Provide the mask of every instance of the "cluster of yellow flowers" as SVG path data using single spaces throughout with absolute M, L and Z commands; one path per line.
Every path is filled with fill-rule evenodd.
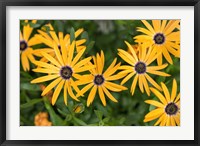
M 164 69 L 168 66 L 167 62 L 163 64 L 163 56 L 169 64 L 174 64 L 171 55 L 180 58 L 180 20 L 153 20 L 150 23 L 145 20 L 141 20 L 146 28 L 138 27 L 137 31 L 144 33 L 133 38 L 137 44 L 133 46 L 125 40 L 128 50 L 118 49 L 118 55 L 127 63 L 121 66 L 121 62 L 117 63 L 117 58 L 115 58 L 107 69 L 104 69 L 105 59 L 103 50 L 95 56 L 90 56 L 86 58 L 82 57 L 87 48 L 84 44 L 87 40 L 83 39 L 77 39 L 80 34 L 85 30 L 79 28 L 75 33 L 75 40 L 70 40 L 70 33 L 64 36 L 63 32 L 59 32 L 57 35 L 52 26 L 48 24 L 50 30 L 48 33 L 42 30 L 37 30 L 38 34 L 29 39 L 33 29 L 29 24 L 23 27 L 23 35 L 20 31 L 20 46 L 22 66 L 25 71 L 30 71 L 29 60 L 38 67 L 32 71 L 42 73 L 46 73 L 47 75 L 32 80 L 31 83 L 39 83 L 54 80 L 42 91 L 42 96 L 44 96 L 55 87 L 52 97 L 52 106 L 56 103 L 58 97 L 62 89 L 64 93 L 64 102 L 67 106 L 67 100 L 68 96 L 77 101 L 79 101 L 79 97 L 84 95 L 89 89 L 90 91 L 87 100 L 87 106 L 91 105 L 98 90 L 99 97 L 103 105 L 106 106 L 106 100 L 105 95 L 114 102 L 118 102 L 116 98 L 109 91 L 120 92 L 129 89 L 123 85 L 129 80 L 133 78 L 132 84 L 130 88 L 131 94 L 134 95 L 135 90 L 137 83 L 141 92 L 146 92 L 149 97 L 151 92 L 157 96 L 160 101 L 152 100 L 146 100 L 145 102 L 157 107 L 145 116 L 144 123 L 159 118 L 155 125 L 180 125 L 180 92 L 177 96 L 177 84 L 175 78 L 173 81 L 171 96 L 169 91 L 164 83 L 156 83 L 149 74 L 166 77 L 170 75 L 160 70 Z M 32 49 L 32 45 L 44 43 L 48 47 L 46 48 Z M 119 85 L 113 82 L 120 79 L 123 79 Z M 152 64 L 157 58 L 157 65 L 152 65 Z M 40 57 L 40 60 L 35 60 L 34 56 Z M 83 89 L 78 89 L 80 85 L 84 85 Z M 36 23 L 36 20 L 32 20 L 32 23 Z M 88 72 L 85 75 L 84 72 Z

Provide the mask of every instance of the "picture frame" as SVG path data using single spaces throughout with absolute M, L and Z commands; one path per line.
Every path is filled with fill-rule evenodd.
M 79 145 L 126 145 L 141 146 L 158 145 L 165 146 L 169 145 L 186 146 L 196 146 L 200 145 L 200 140 L 199 136 L 200 126 L 199 124 L 200 118 L 199 114 L 200 112 L 199 104 L 200 106 L 200 101 L 198 98 L 200 90 L 198 90 L 199 84 L 199 76 L 198 78 L 199 70 L 199 65 L 200 61 L 199 59 L 200 51 L 198 50 L 200 45 L 199 34 L 200 36 L 200 4 L 199 0 L 147 0 L 112 0 L 108 1 L 104 0 L 94 0 L 96 1 L 88 0 L 56 0 L 58 1 L 52 0 L 0 0 L 0 11 L 1 9 L 0 18 L 0 28 L 1 26 L 0 33 L 0 46 L 1 44 L 0 55 L 1 60 L 0 63 L 0 98 L 0 143 L 2 146 L 29 145 L 27 146 L 38 145 L 53 145 L 57 146 L 68 145 L 74 145 L 72 146 Z M 8 77 L 7 75 L 6 68 L 7 64 L 6 59 L 6 10 L 7 6 L 59 6 L 99 6 L 103 8 L 105 6 L 159 6 L 193 6 L 194 8 L 194 79 L 195 77 L 194 84 L 194 140 L 114 140 L 54 140 L 7 140 L 6 137 L 7 134 L 6 129 L 7 122 L 6 119 L 6 113 L 8 109 L 6 105 L 6 98 L 7 86 L 6 82 Z

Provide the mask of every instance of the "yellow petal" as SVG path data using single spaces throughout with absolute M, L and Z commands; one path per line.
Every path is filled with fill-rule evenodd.
M 137 27 L 137 31 L 147 34 L 148 36 L 152 36 L 152 38 L 154 34 L 148 30 L 144 28 L 140 27 Z
M 143 85 L 142 78 L 141 76 L 143 75 L 138 75 L 139 77 L 139 87 L 142 93 L 144 93 Z
M 42 55 L 52 63 L 58 67 L 60 68 L 61 66 L 60 62 L 59 64 L 58 61 L 51 56 L 44 52 L 41 52 Z
M 145 103 L 147 103 L 157 107 L 164 108 L 164 105 L 161 103 L 157 101 L 153 100 L 145 100 Z
M 171 33 L 170 34 L 166 36 L 166 40 L 169 41 L 180 41 L 180 31 L 175 32 Z
M 173 62 L 170 55 L 168 51 L 164 46 L 163 49 L 163 54 L 166 60 L 171 64 L 173 64 Z
M 38 83 L 48 81 L 56 78 L 60 76 L 59 74 L 54 74 L 56 75 L 48 75 L 37 78 L 31 81 L 31 83 Z
M 121 53 L 118 53 L 118 54 L 124 61 L 133 66 L 134 66 L 134 63 L 128 58 L 127 57 L 127 56 Z
M 108 98 L 114 102 L 118 102 L 107 89 L 103 86 L 102 87 L 102 88 L 104 92 L 108 97 Z
M 165 63 L 165 64 L 158 66 L 149 66 L 148 65 L 147 70 L 160 70 L 165 68 L 169 65 Z
M 173 79 L 173 82 L 171 96 L 171 100 L 169 101 L 173 102 L 175 98 L 177 91 L 177 83 L 175 79 Z
M 146 79 L 144 75 L 141 75 L 141 78 L 146 92 L 148 96 L 150 96 L 150 92 L 148 84 Z
M 76 97 L 80 97 L 78 96 L 82 95 L 90 89 L 94 84 L 93 82 L 89 84 L 84 87 L 81 91 L 77 93 Z
M 28 46 L 30 47 L 34 45 L 40 44 L 42 42 L 36 37 L 32 37 L 28 42 Z
M 50 90 L 56 86 L 62 79 L 63 78 L 59 77 L 58 78 L 51 82 L 43 91 L 41 95 L 43 96 L 47 94 Z
M 164 119 L 166 115 L 165 113 L 163 114 L 162 114 L 154 125 L 155 126 L 162 122 Z
M 161 87 L 147 74 L 145 74 L 146 79 L 156 88 L 161 91 L 162 91 Z
M 161 20 L 152 20 L 152 22 L 155 32 L 160 32 L 161 22 Z
M 165 98 L 159 91 L 154 88 L 150 88 L 150 89 L 157 97 L 157 99 L 158 97 L 160 101 L 165 105 L 167 105 L 167 102 Z
M 56 43 L 58 46 L 60 44 L 57 36 L 55 32 L 56 31 L 49 31 L 50 34 L 53 39 Z
M 70 78 L 70 82 L 72 86 L 77 93 L 81 92 L 80 91 L 77 85 L 73 80 L 73 79 Z M 81 96 L 83 96 L 82 94 Z
M 106 81 L 109 81 L 118 80 L 124 77 L 126 74 L 115 74 L 117 75 L 110 76 L 106 78 Z
M 74 73 L 78 73 L 82 72 L 93 69 L 97 66 L 92 65 L 90 66 L 86 65 L 83 67 L 79 67 L 81 68 L 74 69 Z
M 59 71 L 58 70 L 54 70 L 41 68 L 37 68 L 32 70 L 35 72 L 44 73 L 54 73 L 57 74 L 55 73 L 59 74 Z
M 68 57 L 68 64 L 72 65 L 71 64 L 74 52 L 75 46 L 75 41 L 73 41 L 71 45 L 70 45 Z
M 177 115 L 173 116 L 174 119 L 177 125 L 180 126 L 180 114 L 178 113 Z
M 63 40 L 63 32 L 59 32 L 58 34 L 59 38 L 59 40 Z
M 30 69 L 30 68 L 29 64 L 28 59 L 25 52 L 22 52 L 21 57 L 22 66 L 24 71 L 29 71 Z
M 57 45 L 54 41 L 53 46 L 54 44 L 54 50 L 57 58 L 59 62 L 62 66 L 65 66 L 61 55 L 60 52 L 60 50 L 59 50 Z
M 65 81 L 64 90 L 64 102 L 66 106 L 67 104 L 67 91 L 68 81 Z
M 101 100 L 101 101 L 105 107 L 106 105 L 106 100 L 101 86 L 98 86 L 98 90 L 99 96 Z
M 174 103 L 175 101 L 176 103 L 179 99 L 180 101 L 180 92 L 175 99 Z
M 122 85 L 128 81 L 133 75 L 134 77 L 135 71 L 129 74 L 129 75 L 124 78 L 120 84 Z
M 132 83 L 131 87 L 131 91 L 132 95 L 134 94 L 137 81 L 138 81 L 138 75 L 137 73 Z
M 162 108 L 159 108 L 155 109 L 150 112 L 146 115 L 145 116 L 144 122 L 148 122 L 158 118 L 159 117 L 164 113 L 164 109 Z
M 167 21 L 168 20 L 162 20 L 161 29 L 160 30 L 162 33 L 166 25 Z
M 102 62 L 101 58 L 100 57 L 99 53 L 97 53 L 97 58 L 96 56 L 97 60 L 97 68 L 98 74 L 102 74 L 103 69 Z
M 171 122 L 170 120 L 171 126 L 176 126 L 176 124 L 173 116 L 170 117 Z
M 155 33 L 155 32 L 152 26 L 145 20 L 141 20 L 146 27 L 147 27 L 150 32 L 151 30 L 151 33 Z
M 171 124 L 171 122 L 170 124 L 171 120 L 169 116 L 167 116 L 166 126 L 170 126 Z
M 85 52 L 86 48 L 83 49 L 76 55 L 71 64 L 72 67 L 76 64 L 83 54 Z
M 118 49 L 118 51 L 120 54 L 122 54 L 134 64 L 137 61 L 139 60 L 137 58 L 135 59 L 135 57 L 130 55 L 131 54 L 121 49 Z M 129 44 L 130 45 L 130 44 Z M 131 47 L 132 47 L 132 46 Z M 133 48 L 132 48 L 133 49 Z
M 36 35 L 38 34 L 34 35 L 42 42 L 46 45 L 52 48 L 53 48 L 53 42 L 45 38 L 40 35 Z
M 92 58 L 90 57 L 88 57 L 80 61 L 75 65 L 74 64 L 74 68 L 73 66 L 74 70 L 88 63 Z
M 45 32 L 40 30 L 37 30 L 39 34 L 40 34 L 48 40 L 51 41 L 53 41 L 51 37 Z
M 81 45 L 87 41 L 86 39 L 80 39 L 82 40 L 77 40 L 76 43 L 76 47 Z
M 67 89 L 68 87 L 68 92 L 71 98 L 72 98 L 77 101 L 79 101 L 76 97 L 73 92 L 70 84 L 68 82 L 68 86 Z
M 171 76 L 168 74 L 160 71 L 148 70 L 146 71 L 146 72 L 157 75 L 162 76 Z
M 60 39 L 60 43 L 62 55 L 62 57 L 64 64 L 67 64 L 67 57 L 68 59 L 67 54 L 67 49 L 65 43 L 63 39 Z
M 114 88 L 122 90 L 127 90 L 127 88 L 121 85 L 116 84 L 111 82 L 105 81 L 105 84 L 107 84 L 114 87 Z
M 119 63 L 114 67 L 108 71 L 107 70 L 109 69 L 105 70 L 107 71 L 103 73 L 105 74 L 103 74 L 105 78 L 106 78 L 114 74 L 118 69 L 121 64 L 121 62 Z
M 96 85 L 94 86 L 93 87 L 89 94 L 87 101 L 87 106 L 89 106 L 93 101 L 96 94 L 97 86 Z
M 40 61 L 34 61 L 34 64 L 39 66 L 47 68 L 52 70 L 56 70 L 59 71 L 61 69 L 53 65 Z
M 22 34 L 20 30 L 20 41 L 24 40 Z
M 170 96 L 169 91 L 164 83 L 161 82 L 161 85 L 166 99 L 169 104 L 170 101 Z
M 55 105 L 56 102 L 62 88 L 64 84 L 64 80 L 62 80 L 58 85 L 55 90 L 52 98 L 52 105 Z
M 78 29 L 75 33 L 75 38 L 76 38 L 85 30 L 82 28 L 80 29 Z
M 113 61 L 104 73 L 104 75 L 112 69 L 115 65 L 117 61 L 117 59 L 116 57 Z

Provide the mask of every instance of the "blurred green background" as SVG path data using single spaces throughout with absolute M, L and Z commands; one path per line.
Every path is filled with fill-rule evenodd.
M 42 75 L 44 75 L 30 71 L 25 73 L 21 67 L 20 72 L 20 126 L 34 126 L 34 116 L 40 112 L 47 112 L 49 115 L 49 119 L 54 126 L 78 126 L 82 125 L 105 126 L 152 126 L 156 121 L 145 123 L 143 121 L 146 114 L 155 107 L 147 105 L 143 100 L 152 99 L 157 99 L 152 93 L 149 98 L 146 93 L 142 94 L 137 86 L 134 96 L 130 95 L 130 88 L 133 78 L 130 79 L 124 86 L 128 87 L 128 90 L 117 93 L 111 92 L 114 97 L 118 100 L 117 104 L 107 99 L 107 105 L 105 108 L 101 102 L 97 93 L 94 101 L 90 107 L 85 107 L 87 98 L 89 92 L 86 92 L 85 96 L 81 98 L 81 102 L 77 102 L 68 97 L 68 105 L 66 106 L 63 101 L 63 90 L 61 93 L 54 107 L 52 106 L 46 97 L 41 97 L 41 90 L 38 84 L 30 84 L 31 80 Z M 33 30 L 31 36 L 33 36 L 37 33 L 36 29 L 41 29 L 46 23 L 51 23 L 57 33 L 61 30 L 65 34 L 69 34 L 81 28 L 84 28 L 84 32 L 77 39 L 86 38 L 88 42 L 84 43 L 87 47 L 85 54 L 85 57 L 94 55 L 101 50 L 103 50 L 105 55 L 105 65 L 104 70 L 108 67 L 115 57 L 118 57 L 118 62 L 122 62 L 122 64 L 126 64 L 117 54 L 117 49 L 120 48 L 127 50 L 127 48 L 124 42 L 126 40 L 131 44 L 135 44 L 133 37 L 139 34 L 136 30 L 137 27 L 145 27 L 140 20 L 39 20 L 36 24 L 32 24 Z M 162 82 L 166 83 L 167 87 L 171 91 L 173 77 L 177 80 L 178 88 L 180 88 L 180 60 L 172 56 L 175 65 L 169 65 L 164 71 L 172 75 L 169 77 L 161 77 L 153 75 L 149 75 L 159 84 Z M 20 21 L 20 26 L 22 30 L 25 21 Z M 33 47 L 36 49 L 44 46 L 43 44 Z M 82 109 L 78 112 L 75 112 L 77 108 Z M 31 69 L 36 67 L 31 63 Z M 49 81 L 43 84 L 48 85 Z M 119 84 L 121 80 L 115 82 Z M 78 87 L 82 89 L 83 85 Z M 156 62 L 152 63 L 156 65 Z

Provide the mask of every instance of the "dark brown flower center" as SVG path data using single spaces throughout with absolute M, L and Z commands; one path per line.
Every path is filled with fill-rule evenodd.
M 138 74 L 142 74 L 146 72 L 146 64 L 142 62 L 138 62 L 135 66 L 135 68 L 134 66 L 135 70 Z
M 27 42 L 23 40 L 24 41 L 20 41 L 20 50 L 22 51 L 26 50 L 28 46 Z
M 169 115 L 175 115 L 176 114 L 178 110 L 178 107 L 175 103 L 171 102 L 173 103 L 169 103 L 165 108 L 165 112 Z
M 58 49 L 61 50 L 61 46 L 59 45 L 58 44 Z
M 164 43 L 165 41 L 165 37 L 162 33 L 158 33 L 157 34 L 156 33 L 154 37 L 154 41 L 156 44 L 160 44 L 159 45 Z
M 72 69 L 70 68 L 72 67 L 66 66 L 62 67 L 62 69 L 60 70 L 60 74 L 62 78 L 66 80 L 71 78 L 73 73 Z
M 96 75 L 94 81 L 94 82 L 96 85 L 100 85 L 103 84 L 105 79 L 104 78 L 102 75 Z

